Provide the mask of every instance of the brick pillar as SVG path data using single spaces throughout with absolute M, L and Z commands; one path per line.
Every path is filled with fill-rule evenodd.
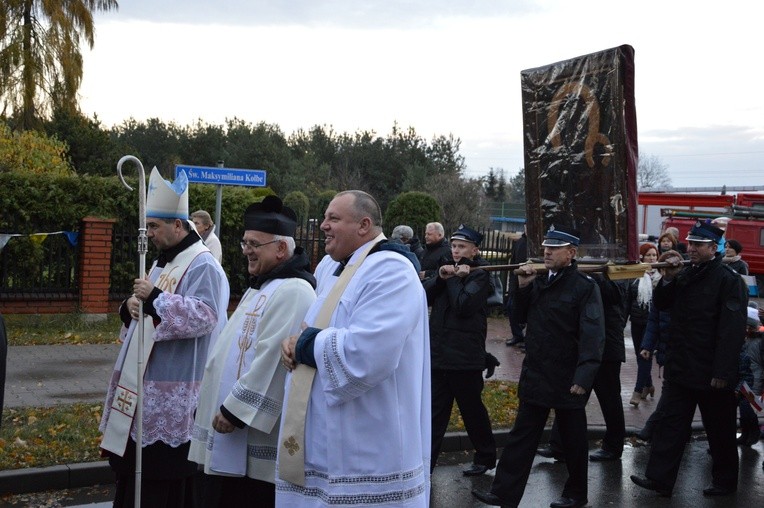
M 93 217 L 82 218 L 82 225 L 79 240 L 80 253 L 79 280 L 80 298 L 79 303 L 80 311 L 84 314 L 101 314 L 105 317 L 109 310 L 109 296 L 113 225 L 117 221 L 113 219 L 104 219 Z

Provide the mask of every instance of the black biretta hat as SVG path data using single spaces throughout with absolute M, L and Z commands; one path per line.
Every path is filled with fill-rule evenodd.
M 244 214 L 244 224 L 245 230 L 254 230 L 289 237 L 294 237 L 297 225 L 297 218 L 295 213 L 291 208 L 283 206 L 282 200 L 274 195 L 269 195 L 264 198 L 262 202 L 251 204 L 246 210 Z

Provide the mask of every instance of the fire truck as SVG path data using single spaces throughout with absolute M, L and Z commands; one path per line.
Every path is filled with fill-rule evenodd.
M 738 240 L 743 247 L 741 258 L 749 264 L 749 273 L 756 276 L 760 291 L 764 285 L 764 193 L 710 194 L 701 194 L 662 192 L 639 192 L 638 197 L 639 223 L 640 232 L 642 238 L 657 237 L 667 227 L 676 227 L 679 231 L 679 242 L 684 241 L 690 228 L 698 220 L 725 218 L 728 219 L 725 231 L 725 238 Z

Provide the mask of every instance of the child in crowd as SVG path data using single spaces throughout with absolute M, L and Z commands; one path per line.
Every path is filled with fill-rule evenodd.
M 763 386 L 761 355 L 762 341 L 761 324 L 758 311 L 758 306 L 752 302 L 748 308 L 746 332 L 746 340 L 740 353 L 738 394 L 739 417 L 741 434 L 737 440 L 737 445 L 751 446 L 758 442 L 761 436 L 757 414 L 743 395 L 740 395 L 740 388 L 745 380 L 755 395 L 761 395 Z

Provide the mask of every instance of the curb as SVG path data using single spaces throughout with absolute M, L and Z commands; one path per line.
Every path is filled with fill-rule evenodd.
M 99 485 L 109 485 L 114 483 L 115 479 L 108 461 L 93 462 L 51 466 L 42 468 L 29 468 L 13 470 L 0 471 L 0 492 L 11 494 L 23 494 L 53 490 L 71 489 Z M 472 450 L 473 448 L 466 432 L 453 432 L 445 434 L 442 446 L 442 452 L 455 452 Z M 505 447 L 510 429 L 499 429 L 494 431 L 494 437 L 498 448 Z M 588 439 L 601 439 L 605 434 L 605 425 L 588 426 Z M 633 427 L 626 427 L 626 436 L 632 436 L 640 430 Z M 693 433 L 704 430 L 701 423 L 694 423 L 692 429 Z M 548 439 L 550 428 L 544 430 L 542 442 Z
M 0 471 L 0 492 L 11 494 L 22 494 L 52 490 L 68 489 L 92 486 L 102 484 L 114 484 L 114 475 L 107 461 L 94 462 L 52 466 L 41 468 L 29 468 L 13 470 Z

